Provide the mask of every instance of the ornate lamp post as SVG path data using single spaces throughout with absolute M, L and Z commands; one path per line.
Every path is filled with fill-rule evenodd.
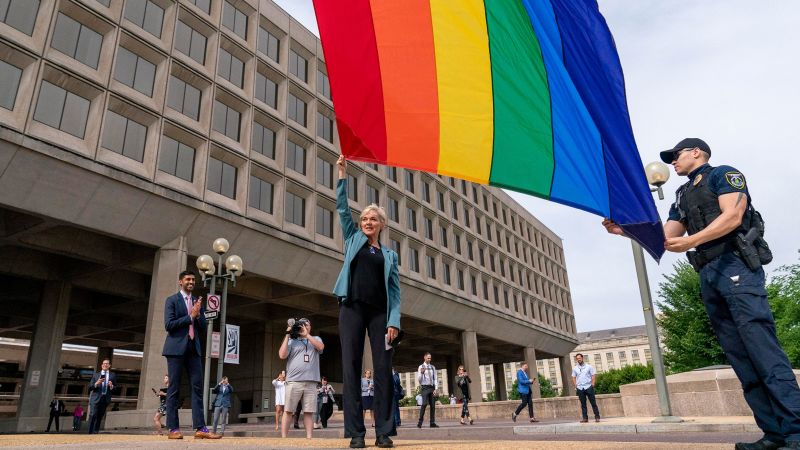
M 222 256 L 229 251 L 229 242 L 224 238 L 217 238 L 212 245 L 212 249 L 218 256 L 216 266 L 212 257 L 205 254 L 197 258 L 196 265 L 202 277 L 203 284 L 209 288 L 209 295 L 214 295 L 217 283 L 222 282 L 222 295 L 219 313 L 220 321 L 220 350 L 218 359 L 217 376 L 222 377 L 226 346 L 226 317 L 227 293 L 229 281 L 235 286 L 236 277 L 242 274 L 243 260 L 237 255 L 228 256 L 224 264 L 226 270 L 223 274 Z M 208 415 L 209 408 L 210 386 L 211 345 L 214 317 L 210 316 L 207 329 L 205 367 L 203 393 L 204 415 Z

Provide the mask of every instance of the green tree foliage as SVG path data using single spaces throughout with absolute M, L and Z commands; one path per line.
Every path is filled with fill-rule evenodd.
M 399 401 L 399 405 L 400 407 L 411 406 L 416 406 L 416 401 L 415 397 L 405 397 Z
M 484 401 L 488 402 L 492 402 L 497 400 L 496 392 L 494 391 L 490 391 L 489 393 L 488 391 L 484 397 Z
M 520 400 L 521 396 L 518 390 L 518 380 L 515 379 L 512 385 L 511 391 L 509 392 L 508 393 L 508 399 L 511 400 Z
M 789 358 L 792 367 L 796 368 L 800 367 L 800 263 L 788 266 L 783 266 L 779 268 L 767 287 L 768 296 L 775 319 L 778 338 Z
M 658 305 L 661 313 L 657 320 L 662 334 L 665 349 L 664 358 L 667 371 L 671 373 L 682 372 L 716 364 L 727 364 L 724 354 L 715 336 L 701 299 L 699 276 L 687 262 L 679 262 L 674 267 L 674 273 L 666 276 L 666 280 L 660 283 L 658 294 L 660 298 Z
M 539 373 L 538 376 L 538 381 L 540 386 L 541 398 L 552 398 L 557 396 L 557 391 L 553 387 L 549 379 Z
M 643 366 L 639 364 L 635 364 L 618 369 L 613 369 L 596 375 L 595 393 L 601 394 L 619 393 L 619 389 L 620 385 L 627 384 L 652 379 L 654 378 L 653 369 L 652 365 Z

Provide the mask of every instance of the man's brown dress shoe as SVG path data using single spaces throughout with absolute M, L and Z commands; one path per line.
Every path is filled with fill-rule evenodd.
M 168 435 L 168 439 L 183 439 L 183 436 L 181 432 L 179 431 L 170 431 Z
M 212 432 L 208 431 L 197 430 L 194 435 L 195 440 L 196 439 L 221 439 L 223 435 L 216 434 Z

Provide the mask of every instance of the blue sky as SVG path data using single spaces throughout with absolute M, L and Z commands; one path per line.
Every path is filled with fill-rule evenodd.
M 599 0 L 600 7 L 614 35 L 624 70 L 631 121 L 644 165 L 658 159 L 658 151 L 669 148 L 685 137 L 701 137 L 712 147 L 712 165 L 732 165 L 745 174 L 755 207 L 761 211 L 767 223 L 766 237 L 776 257 L 767 268 L 769 274 L 783 264 L 797 263 L 800 249 L 800 212 L 794 203 L 800 180 L 800 50 L 800 2 L 792 0 L 757 2 L 745 0 Z M 605 233 L 597 216 L 510 191 L 510 195 L 562 238 L 578 330 L 585 331 L 643 324 L 643 318 L 629 241 Z M 311 0 L 274 0 L 313 32 L 318 35 Z M 682 255 L 666 254 L 660 265 L 648 258 L 649 279 L 655 299 L 658 285 Z M 665 188 L 666 200 L 655 202 L 665 218 L 675 190 L 684 181 L 673 173 Z

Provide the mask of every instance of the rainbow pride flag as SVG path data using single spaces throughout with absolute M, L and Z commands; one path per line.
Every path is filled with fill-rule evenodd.
M 313 0 L 330 82 L 342 151 L 347 158 L 431 172 L 526 193 L 613 219 L 657 260 L 663 253 L 663 230 L 643 170 L 629 120 L 622 71 L 613 38 L 594 0 Z

